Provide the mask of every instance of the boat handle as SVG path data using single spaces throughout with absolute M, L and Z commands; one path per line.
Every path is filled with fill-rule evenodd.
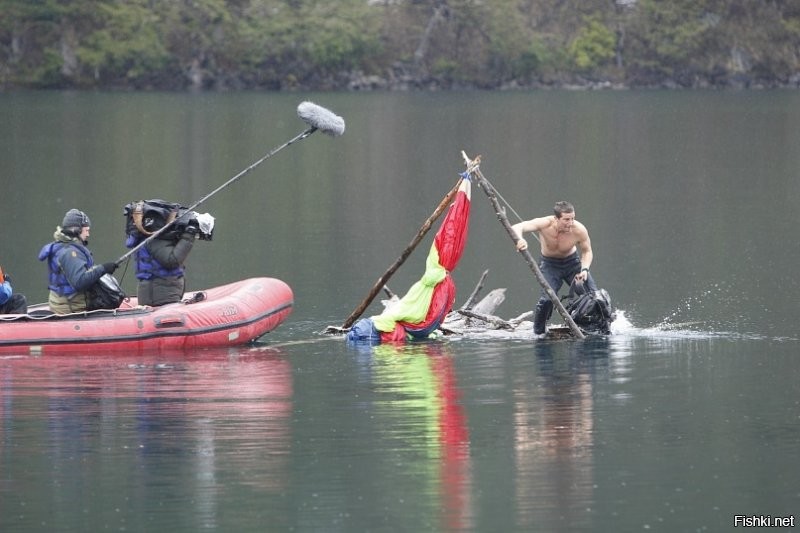
M 162 328 L 183 327 L 185 324 L 183 316 L 167 316 L 165 317 L 159 317 L 154 320 L 156 328 Z

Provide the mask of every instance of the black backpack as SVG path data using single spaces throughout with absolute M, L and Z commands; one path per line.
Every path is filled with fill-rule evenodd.
M 610 334 L 610 325 L 616 317 L 608 293 L 604 288 L 593 291 L 587 290 L 583 283 L 577 283 L 573 281 L 567 298 L 566 309 L 577 326 L 588 333 Z
M 125 293 L 114 276 L 110 274 L 103 274 L 87 291 L 87 310 L 110 309 L 118 309 L 126 297 Z

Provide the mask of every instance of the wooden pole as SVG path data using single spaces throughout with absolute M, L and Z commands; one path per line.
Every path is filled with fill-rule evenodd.
M 475 177 L 478 184 L 487 196 L 499 220 L 516 246 L 517 237 L 503 209 L 500 205 L 494 188 L 483 175 L 480 169 L 480 155 L 472 160 L 462 151 L 463 156 L 468 172 Z M 556 309 L 568 325 L 573 335 L 580 340 L 586 338 L 564 307 L 554 290 L 550 287 L 528 249 L 519 251 L 533 272 L 537 280 L 553 303 Z
M 380 276 L 359 306 L 353 311 L 340 328 L 328 327 L 327 331 L 344 331 L 351 327 L 361 315 L 395 272 L 409 256 L 430 229 L 432 225 L 447 208 L 455 196 L 463 178 L 459 178 L 454 187 L 447 193 L 434 211 L 423 224 L 416 235 L 401 254 L 389 268 Z

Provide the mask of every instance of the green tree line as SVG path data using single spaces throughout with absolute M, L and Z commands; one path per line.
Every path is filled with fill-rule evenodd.
M 0 88 L 112 88 L 178 90 L 295 89 L 321 90 L 502 88 L 605 84 L 634 87 L 800 86 L 800 2 L 794 0 L 203 0 L 0 0 Z

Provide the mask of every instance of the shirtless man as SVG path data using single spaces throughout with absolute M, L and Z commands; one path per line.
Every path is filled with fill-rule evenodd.
M 597 290 L 595 283 L 589 272 L 593 257 L 590 238 L 586 227 L 575 219 L 575 209 L 569 202 L 560 201 L 554 205 L 554 215 L 524 221 L 511 226 L 517 236 L 516 248 L 520 251 L 527 249 L 529 245 L 523 237 L 523 232 L 539 232 L 542 259 L 540 265 L 540 270 L 552 289 L 557 293 L 563 283 L 570 285 L 574 279 L 587 284 L 587 289 L 592 291 Z M 553 303 L 543 288 L 534 313 L 534 334 L 541 335 L 545 333 L 547 321 L 552 313 Z

